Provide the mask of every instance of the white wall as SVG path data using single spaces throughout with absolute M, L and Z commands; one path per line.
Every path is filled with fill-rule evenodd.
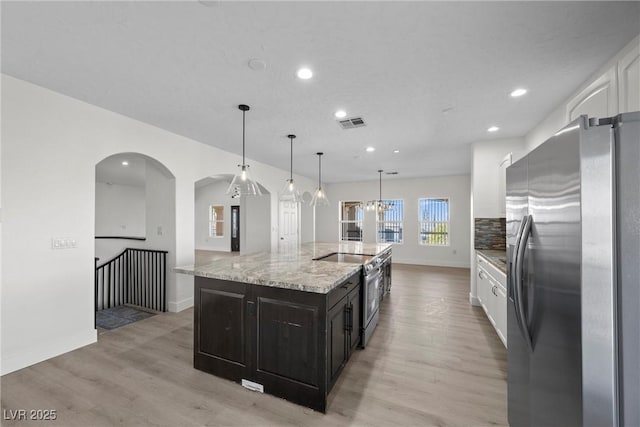
M 171 184 L 162 188 L 175 186 L 175 199 L 172 210 L 173 220 L 166 218 L 146 219 L 148 226 L 163 225 L 163 233 L 172 233 L 169 221 L 174 223 L 175 244 L 171 249 L 177 265 L 194 264 L 194 183 L 206 176 L 236 172 L 239 156 L 212 147 L 8 76 L 2 75 L 2 155 L 1 162 L 3 232 L 2 241 L 2 374 L 7 373 L 96 341 L 93 320 L 94 233 L 95 229 L 95 165 L 110 155 L 125 152 L 139 153 L 152 157 L 168 168 L 175 178 Z M 254 178 L 271 191 L 271 245 L 277 248 L 277 191 L 288 176 L 286 171 L 249 160 Z M 173 282 L 168 290 L 170 307 L 177 310 L 192 303 L 193 277 L 167 272 Z M 51 250 L 51 237 L 74 238 L 77 249 Z M 314 181 L 295 175 L 296 182 L 304 192 L 313 190 Z M 43 206 L 47 208 L 48 215 L 42 215 Z
M 167 267 L 167 272 L 171 272 L 176 265 L 176 218 L 176 204 L 174 195 L 176 191 L 175 179 L 161 167 L 152 167 L 152 161 L 147 161 L 147 166 L 145 170 L 145 201 L 146 205 L 145 212 L 145 238 L 144 247 L 148 249 L 169 251 L 166 257 Z M 167 300 L 169 311 L 178 311 L 190 305 L 193 290 L 177 289 L 175 274 L 167 274 Z
M 116 184 L 109 184 L 101 182 L 96 182 L 96 193 L 95 210 L 96 214 L 95 225 L 95 236 L 114 236 L 145 237 L 146 233 L 145 222 L 146 205 L 145 200 L 145 187 Z M 144 247 L 144 241 L 117 239 L 95 239 L 95 256 L 99 258 L 99 264 L 106 262 L 120 253 L 127 247 Z
M 139 186 L 111 184 L 96 182 L 96 219 L 95 228 L 96 236 L 122 236 L 145 237 L 145 188 Z
M 304 202 L 300 204 L 300 239 L 301 243 L 310 242 L 314 240 L 314 208 L 308 203 Z M 304 193 L 302 198 L 311 200 L 311 193 L 307 193 L 305 197 Z
M 506 155 L 512 153 L 514 162 L 522 157 L 525 153 L 525 142 L 523 138 L 514 138 L 512 139 L 500 139 L 477 142 L 472 145 L 472 163 L 471 186 L 473 197 L 473 204 L 472 208 L 473 218 L 496 218 L 504 215 L 500 211 L 500 204 L 504 204 L 499 192 L 500 171 L 499 166 Z
M 403 243 L 393 245 L 393 261 L 399 263 L 461 267 L 469 267 L 469 253 L 470 179 L 468 175 L 410 179 L 383 179 L 382 198 L 387 199 L 404 199 Z M 367 201 L 378 198 L 379 184 L 377 180 L 368 182 L 333 184 L 326 185 L 327 196 L 331 202 L 330 207 L 316 207 L 316 241 L 336 241 L 339 237 L 339 202 L 353 200 Z M 450 215 L 451 245 L 446 247 L 421 246 L 418 242 L 418 198 L 450 197 Z M 363 227 L 363 241 L 368 242 L 375 242 L 376 237 L 375 226 L 375 216 L 373 212 L 366 212 Z
M 275 216 L 277 220 L 278 205 L 277 196 L 272 199 L 270 194 L 263 195 L 258 197 L 242 197 L 240 205 L 240 251 L 241 255 L 271 250 L 270 227 L 277 232 L 277 225 L 272 227 L 271 222 L 272 213 L 269 209 L 269 203 L 275 204 Z M 275 243 L 277 249 L 278 239 L 277 233 Z
M 231 217 L 230 206 L 233 204 L 239 204 L 239 200 L 231 199 L 226 193 L 229 183 L 221 180 L 195 189 L 195 245 L 196 249 L 221 251 L 230 251 L 231 241 L 230 237 L 231 223 Z M 224 211 L 223 236 L 219 237 L 209 237 L 209 207 L 212 205 L 223 206 Z
M 470 244 L 469 249 L 471 262 L 470 287 L 469 300 L 473 304 L 478 306 L 476 284 L 476 273 L 474 239 L 474 218 L 497 218 L 505 216 L 500 209 L 500 204 L 504 204 L 504 194 L 500 194 L 500 164 L 507 154 L 512 153 L 512 162 L 517 161 L 526 154 L 526 144 L 524 138 L 514 138 L 510 139 L 500 139 L 476 142 L 472 146 L 471 198 L 470 233 Z

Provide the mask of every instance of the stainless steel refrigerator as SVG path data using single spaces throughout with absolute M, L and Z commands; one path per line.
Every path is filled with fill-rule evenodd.
M 508 413 L 510 426 L 640 426 L 640 111 L 603 119 L 580 117 L 507 169 L 508 345 Z

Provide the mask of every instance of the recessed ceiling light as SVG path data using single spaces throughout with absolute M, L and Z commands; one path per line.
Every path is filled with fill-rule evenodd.
M 487 129 L 488 132 L 495 132 L 499 130 L 499 127 L 495 126 L 492 126 Z
M 310 79 L 313 75 L 313 72 L 308 68 L 299 68 L 297 72 L 297 77 L 304 80 Z
M 400 152 L 400 150 L 397 149 L 392 152 L 395 154 L 401 153 Z
M 346 117 L 346 112 L 343 110 L 340 110 L 336 111 L 335 114 L 334 114 L 336 118 L 342 118 Z
M 525 95 L 527 92 L 527 90 L 522 88 L 518 88 L 511 92 L 510 96 L 513 97 L 519 97 Z
M 375 148 L 370 146 L 366 148 L 366 151 L 369 152 L 374 152 L 375 150 Z
M 124 166 L 128 166 L 129 164 L 129 162 L 127 161 L 122 161 L 121 165 L 122 164 Z

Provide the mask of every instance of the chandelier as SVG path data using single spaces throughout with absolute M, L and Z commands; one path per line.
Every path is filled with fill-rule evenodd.
M 375 200 L 371 200 L 366 203 L 365 209 L 368 211 L 375 211 L 382 212 L 393 209 L 393 202 L 386 202 L 382 200 L 382 174 L 383 170 L 378 170 L 379 176 L 379 199 Z

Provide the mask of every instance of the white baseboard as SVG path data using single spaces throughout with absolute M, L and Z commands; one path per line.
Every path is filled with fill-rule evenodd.
M 440 261 L 432 261 L 421 259 L 400 258 L 400 257 L 393 256 L 393 263 L 402 264 L 422 265 L 427 266 L 451 267 L 456 268 L 470 268 L 469 263 L 462 262 Z
M 476 306 L 481 306 L 481 303 L 477 296 L 473 296 L 470 292 L 469 295 L 469 301 L 471 305 Z
M 190 297 L 185 299 L 178 302 L 168 302 L 168 311 L 171 312 L 179 312 L 189 308 L 193 306 L 194 305 L 194 301 L 193 297 Z
M 1 365 L 2 369 L 1 376 L 24 368 L 60 355 L 90 344 L 97 342 L 97 330 L 91 329 L 87 331 L 64 339 L 59 336 L 53 341 L 42 343 L 36 348 L 35 346 L 25 349 L 18 354 L 10 355 L 2 359 Z

